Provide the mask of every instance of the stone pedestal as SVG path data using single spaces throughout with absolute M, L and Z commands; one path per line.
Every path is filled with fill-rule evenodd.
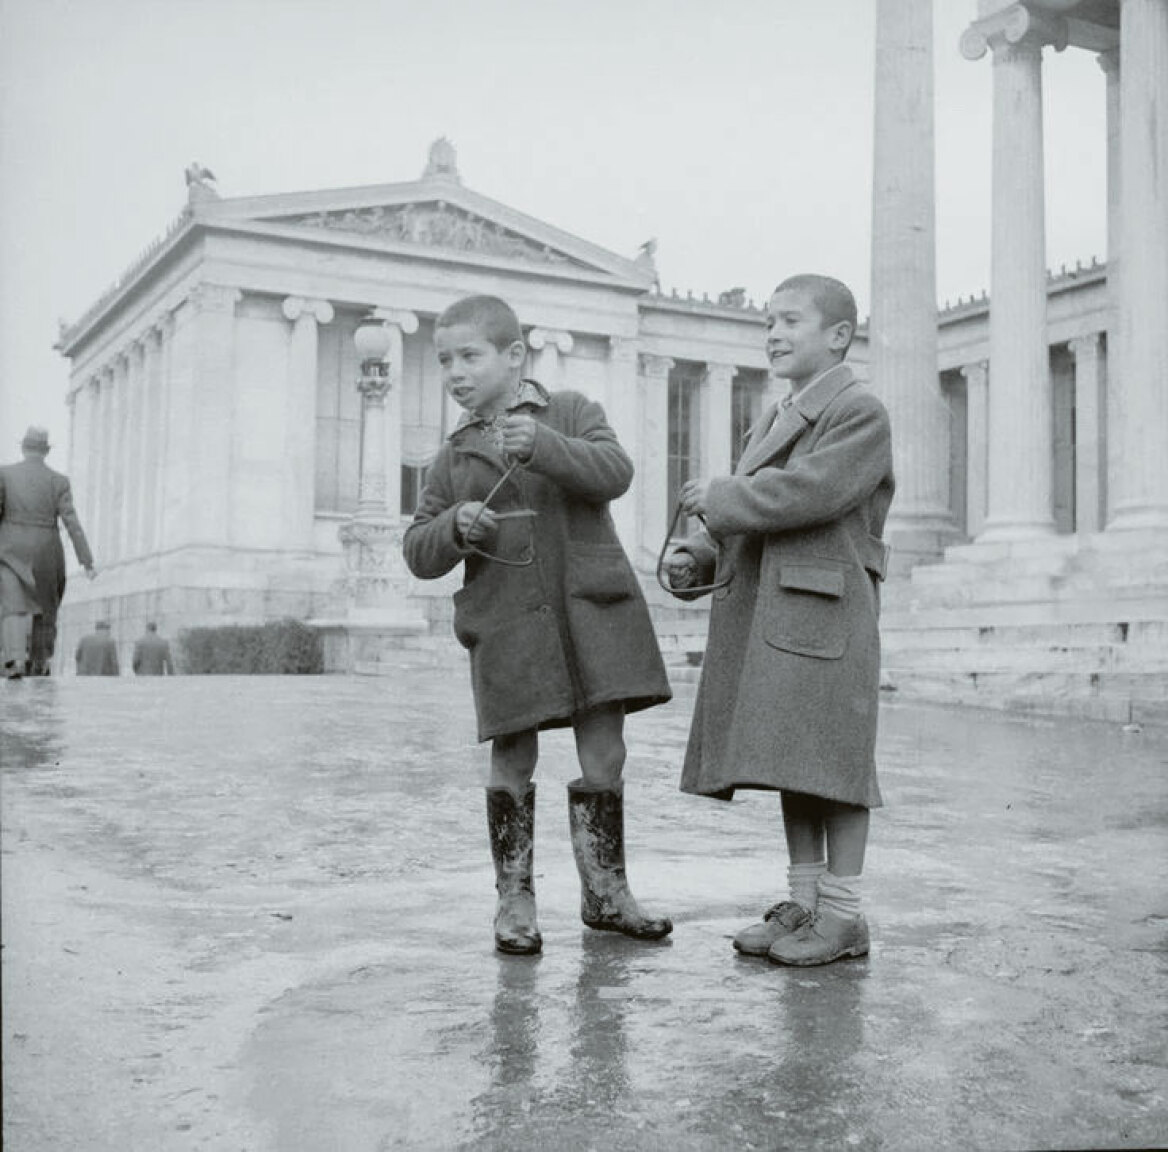
M 399 492 L 397 484 L 387 484 L 387 476 L 400 470 L 400 400 L 403 330 L 416 331 L 417 318 L 411 313 L 377 312 L 373 316 L 387 327 L 390 340 L 386 359 L 376 371 L 363 372 L 357 386 L 362 395 L 362 452 L 357 513 L 338 530 L 344 554 L 344 574 L 336 588 L 345 607 L 342 618 L 312 622 L 325 633 L 326 670 L 376 673 L 386 652 L 401 644 L 404 638 L 424 635 L 428 630 L 427 620 L 409 601 L 410 576 L 402 555 L 403 522 L 391 494 Z

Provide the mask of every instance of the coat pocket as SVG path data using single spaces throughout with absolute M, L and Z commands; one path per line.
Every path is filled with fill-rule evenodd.
M 783 651 L 823 659 L 840 659 L 847 647 L 848 621 L 845 598 L 849 564 L 824 558 L 815 557 L 804 560 L 784 561 L 779 565 L 778 588 L 768 607 L 764 628 L 764 636 L 768 644 Z
M 638 587 L 623 548 L 618 544 L 585 544 L 569 543 L 566 556 L 567 568 L 566 576 L 568 596 L 599 604 L 609 604 L 628 599 L 634 595 Z

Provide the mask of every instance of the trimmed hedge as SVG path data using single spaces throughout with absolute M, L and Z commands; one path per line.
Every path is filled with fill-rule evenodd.
M 184 630 L 179 635 L 184 673 L 189 674 L 319 674 L 323 672 L 323 646 L 319 633 L 297 620 L 285 619 L 254 626 L 237 626 L 203 627 Z

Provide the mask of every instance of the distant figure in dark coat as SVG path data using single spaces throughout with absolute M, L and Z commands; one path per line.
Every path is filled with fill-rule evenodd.
M 132 663 L 133 670 L 137 675 L 152 676 L 174 675 L 174 668 L 168 641 L 157 634 L 157 623 L 147 622 L 145 634 L 135 642 Z
M 23 462 L 0 467 L 0 645 L 5 677 L 18 678 L 27 672 L 47 676 L 55 644 L 57 610 L 66 586 L 65 558 L 58 527 L 58 519 L 67 527 L 78 560 L 92 579 L 96 574 L 91 551 L 75 512 L 68 477 L 47 467 L 45 460 L 50 448 L 47 429 L 31 426 L 22 440 Z
M 80 640 L 76 652 L 77 675 L 82 676 L 104 675 L 113 676 L 120 675 L 115 642 L 109 633 L 109 622 L 101 621 L 96 624 L 95 632 L 85 636 Z

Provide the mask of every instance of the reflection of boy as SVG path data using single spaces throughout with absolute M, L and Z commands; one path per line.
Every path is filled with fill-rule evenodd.
M 633 467 L 597 404 L 575 391 L 548 392 L 536 382 L 520 378 L 526 350 L 516 315 L 503 300 L 478 295 L 455 302 L 436 321 L 435 341 L 445 389 L 467 413 L 433 463 L 403 547 L 408 567 L 419 578 L 438 578 L 464 561 L 465 582 L 454 598 L 454 631 L 469 653 L 480 741 L 492 740 L 487 804 L 490 839 L 497 877 L 496 947 L 503 952 L 529 953 L 541 950 L 533 889 L 532 836 L 539 729 L 572 725 L 583 778 L 569 785 L 569 814 L 573 848 L 582 884 L 582 917 L 586 925 L 645 939 L 657 939 L 672 931 L 670 920 L 645 916 L 630 893 L 624 871 L 622 770 L 624 713 L 667 701 L 671 692 L 640 587 L 615 533 L 607 503 L 627 491 Z
M 859 907 L 870 808 L 881 805 L 874 761 L 879 682 L 878 583 L 885 575 L 886 549 L 881 538 L 894 487 L 888 415 L 878 399 L 857 383 L 843 360 L 857 324 L 853 294 L 840 281 L 804 274 L 779 284 L 768 305 L 766 347 L 773 374 L 790 381 L 790 395 L 757 424 L 734 475 L 688 482 L 681 491 L 684 511 L 704 516 L 708 530 L 677 548 L 665 565 L 676 593 L 726 577 L 730 583 L 714 592 L 707 647 L 681 785 L 682 790 L 729 799 L 737 788 L 780 790 L 789 861 L 790 899 L 772 906 L 763 921 L 737 934 L 736 949 L 786 964 L 813 965 L 868 953 L 868 927 Z

